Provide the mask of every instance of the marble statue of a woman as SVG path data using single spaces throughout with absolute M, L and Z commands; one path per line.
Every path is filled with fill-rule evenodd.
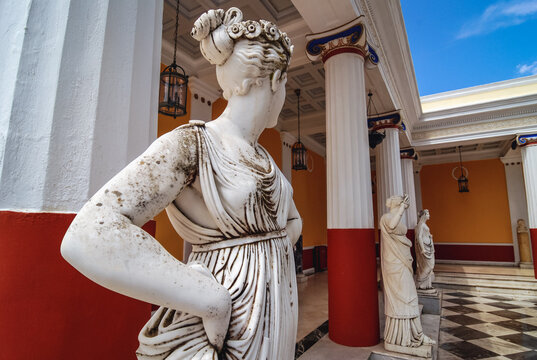
M 418 291 L 427 292 L 436 292 L 432 285 L 434 278 L 434 272 L 433 272 L 435 263 L 434 246 L 430 230 L 426 223 L 426 221 L 430 219 L 429 211 L 426 209 L 419 213 L 419 220 L 415 230 L 416 237 L 415 248 L 417 267 L 415 279 L 416 279 L 416 286 Z
M 407 228 L 401 221 L 404 212 L 409 206 L 408 194 L 403 196 L 391 196 L 385 204 L 391 210 L 382 216 L 379 223 L 379 227 L 381 231 L 381 267 L 383 279 L 385 314 L 386 318 L 384 336 L 384 345 L 387 350 L 410 354 L 430 358 L 433 341 L 424 334 L 421 325 L 417 293 L 413 277 L 411 249 L 411 242 L 406 236 Z
M 285 85 L 292 48 L 289 38 L 272 23 L 265 21 L 243 21 L 240 9 L 232 8 L 228 10 L 209 10 L 195 22 L 191 35 L 199 41 L 203 56 L 216 67 L 218 80 L 228 104 L 222 115 L 212 122 L 192 121 L 159 138 L 140 156 L 107 183 L 85 204 L 66 233 L 60 249 L 64 258 L 86 276 L 103 286 L 128 296 L 161 306 L 139 333 L 138 359 L 293 359 L 297 325 L 297 298 L 293 246 L 301 231 L 302 223 L 292 199 L 292 188 L 267 151 L 257 143 L 264 128 L 275 126 L 285 98 Z M 172 257 L 160 244 L 139 227 L 165 208 L 178 234 L 192 245 L 192 252 L 186 265 Z

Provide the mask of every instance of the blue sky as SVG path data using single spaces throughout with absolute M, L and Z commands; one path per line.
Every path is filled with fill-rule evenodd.
M 401 4 L 414 65 L 420 96 L 537 74 L 537 0 L 486 1 L 482 0 L 401 0 Z

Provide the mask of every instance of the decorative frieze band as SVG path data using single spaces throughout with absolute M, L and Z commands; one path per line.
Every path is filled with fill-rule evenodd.
M 366 40 L 366 35 L 364 17 L 361 16 L 348 23 L 322 33 L 307 35 L 306 53 L 308 57 L 312 62 L 320 58 L 324 63 L 332 56 L 343 53 L 354 53 L 359 55 L 366 59 L 373 65 L 378 64 L 379 58 L 375 50 Z

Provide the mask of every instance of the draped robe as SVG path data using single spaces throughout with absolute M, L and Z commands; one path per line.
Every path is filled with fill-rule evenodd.
M 298 306 L 292 244 L 285 231 L 292 194 L 291 186 L 267 152 L 260 145 L 259 150 L 267 159 L 270 166 L 267 170 L 247 161 L 236 161 L 218 147 L 217 136 L 198 121 L 185 126 L 195 133 L 197 140 L 198 164 L 198 175 L 204 203 L 218 228 L 211 229 L 192 222 L 173 202 L 166 209 L 173 226 L 183 239 L 194 245 L 188 263 L 205 265 L 215 280 L 229 291 L 232 299 L 231 317 L 227 336 L 220 354 L 208 341 L 201 318 L 177 310 L 164 307 L 159 308 L 139 333 L 140 346 L 136 353 L 139 360 L 158 359 L 247 359 L 256 360 L 275 359 L 293 359 L 297 326 Z

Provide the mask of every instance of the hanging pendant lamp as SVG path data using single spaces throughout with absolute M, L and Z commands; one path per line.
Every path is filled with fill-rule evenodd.
M 468 183 L 468 178 L 464 175 L 462 161 L 461 146 L 459 146 L 460 166 L 460 175 L 458 179 L 457 178 L 458 186 L 458 191 L 462 193 L 463 192 L 469 192 Z
M 182 116 L 186 114 L 186 108 L 188 88 L 188 77 L 183 68 L 176 63 L 179 15 L 179 0 L 177 0 L 176 7 L 175 29 L 174 42 L 174 52 L 172 64 L 166 67 L 160 74 L 159 109 L 159 113 L 176 118 L 178 116 Z
M 383 140 L 386 136 L 385 132 L 383 133 L 377 130 L 371 130 L 368 135 L 369 145 L 371 149 L 373 149 L 383 141 Z M 372 107 L 375 108 L 375 116 L 378 117 L 378 112 L 372 100 L 373 94 L 370 90 L 368 94 L 367 115 L 368 120 L 374 117 L 371 115 Z
M 301 93 L 300 89 L 296 89 L 295 93 L 297 96 L 297 109 L 298 131 L 298 139 L 296 143 L 292 147 L 292 170 L 307 170 L 307 165 L 306 161 L 307 151 L 305 147 L 300 140 L 300 93 Z

